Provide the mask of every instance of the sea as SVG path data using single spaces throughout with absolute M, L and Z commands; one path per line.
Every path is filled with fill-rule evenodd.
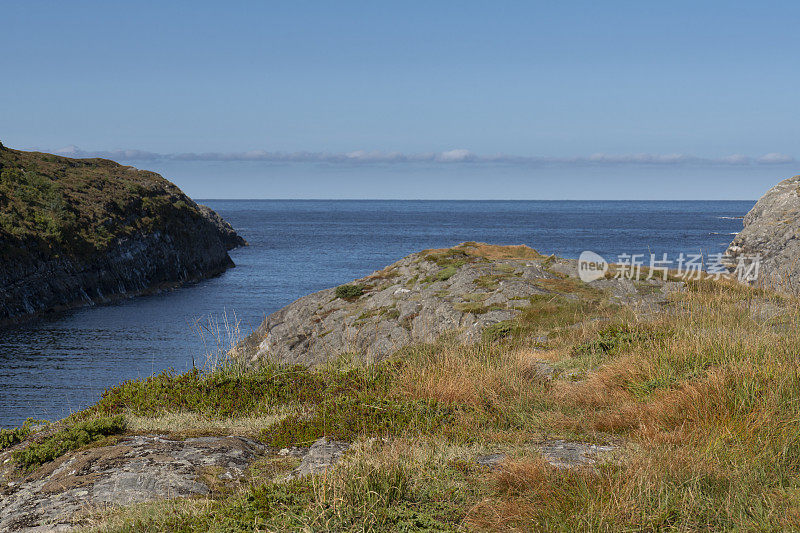
M 202 367 L 238 332 L 246 336 L 269 314 L 305 294 L 351 281 L 379 269 L 411 253 L 428 248 L 449 247 L 468 240 L 500 244 L 526 244 L 543 253 L 575 258 L 588 249 L 614 263 L 622 255 L 642 254 L 646 263 L 651 254 L 674 261 L 680 255 L 703 254 L 706 259 L 723 252 L 742 225 L 742 219 L 755 201 L 499 201 L 201 200 L 230 222 L 250 245 L 230 252 L 236 267 L 217 277 L 153 295 L 127 299 L 114 304 L 87 307 L 48 316 L 17 327 L 0 330 L 0 427 L 16 427 L 28 418 L 56 420 L 97 401 L 104 390 L 126 380 L 143 378 L 170 369 L 179 372 Z

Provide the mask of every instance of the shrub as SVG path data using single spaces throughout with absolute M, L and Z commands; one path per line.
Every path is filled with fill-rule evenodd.
M 363 295 L 364 291 L 364 286 L 360 284 L 347 284 L 339 286 L 335 289 L 335 297 L 347 300 L 355 299 Z
M 176 374 L 172 369 L 142 380 L 126 381 L 104 392 L 99 402 L 88 410 L 87 414 L 111 415 L 124 411 L 129 411 L 138 416 L 152 416 L 174 411 L 190 411 L 216 417 L 244 416 L 268 414 L 274 406 L 286 403 L 314 401 L 319 399 L 326 389 L 326 383 L 322 376 L 300 365 L 285 368 L 267 367 L 259 371 L 240 375 L 221 372 L 206 375 L 195 369 L 183 374 Z
M 454 276 L 459 269 L 455 266 L 451 265 L 446 267 L 437 273 L 433 278 L 434 281 L 445 281 Z
M 335 396 L 326 399 L 317 405 L 310 416 L 303 413 L 291 415 L 272 426 L 264 432 L 265 439 L 270 445 L 278 447 L 308 444 L 323 436 L 329 436 L 343 440 L 352 440 L 361 435 L 384 436 L 398 435 L 408 428 L 417 428 L 424 432 L 430 431 L 437 428 L 451 416 L 451 410 L 441 406 L 436 401 L 409 401 L 380 397 L 377 391 L 369 391 L 365 393 Z
M 30 470 L 53 460 L 70 451 L 84 446 L 107 436 L 117 434 L 125 430 L 125 422 L 123 416 L 100 418 L 78 422 L 74 426 L 61 430 L 39 442 L 32 443 L 27 447 L 12 453 L 12 457 L 17 464 L 26 469 Z
M 486 327 L 483 331 L 482 338 L 485 342 L 492 342 L 513 334 L 518 329 L 516 325 L 509 321 L 504 321 L 502 322 L 496 323 Z
M 22 426 L 10 429 L 0 429 L 0 450 L 8 448 L 24 440 L 30 433 L 32 424 L 37 421 L 28 418 Z

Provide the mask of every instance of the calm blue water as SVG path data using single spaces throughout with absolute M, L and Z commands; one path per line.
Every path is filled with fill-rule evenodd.
M 143 377 L 170 367 L 180 371 L 191 368 L 193 359 L 201 366 L 205 347 L 191 325 L 198 319 L 235 313 L 246 335 L 269 313 L 307 293 L 359 278 L 419 249 L 448 246 L 470 240 L 502 244 L 527 244 L 543 252 L 574 258 L 588 248 L 612 260 L 620 253 L 715 253 L 723 251 L 741 225 L 741 218 L 755 202 L 695 202 L 489 201 L 205 201 L 235 227 L 251 246 L 231 252 L 237 267 L 216 278 L 187 287 L 113 305 L 75 310 L 16 329 L 0 331 L 0 427 L 17 425 L 29 417 L 56 419 L 95 401 L 104 389 L 124 379 Z

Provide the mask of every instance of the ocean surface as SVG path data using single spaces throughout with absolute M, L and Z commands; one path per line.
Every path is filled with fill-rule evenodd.
M 667 254 L 670 260 L 680 254 L 720 254 L 741 227 L 741 218 L 755 204 L 751 201 L 637 202 L 625 201 L 223 201 L 205 200 L 247 239 L 251 246 L 230 252 L 237 267 L 218 277 L 185 287 L 106 306 L 89 307 L 55 315 L 15 329 L 0 330 L 0 428 L 18 425 L 28 417 L 56 420 L 97 400 L 105 388 L 127 379 L 145 377 L 169 368 L 184 372 L 195 364 L 201 368 L 216 343 L 197 334 L 197 325 L 238 321 L 242 335 L 249 333 L 270 313 L 308 293 L 362 277 L 410 253 L 431 247 L 445 247 L 472 240 L 501 244 L 526 244 L 542 252 L 572 258 L 589 249 L 614 262 L 619 254 Z

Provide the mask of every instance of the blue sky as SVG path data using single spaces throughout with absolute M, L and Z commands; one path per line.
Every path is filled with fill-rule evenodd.
M 79 156 L 102 155 L 161 173 L 198 198 L 424 198 L 641 199 L 706 198 L 754 199 L 780 179 L 800 172 L 798 88 L 800 84 L 797 2 L 291 2 L 53 2 L 5 0 L 2 5 L 0 109 L 0 140 L 14 148 L 58 151 Z

